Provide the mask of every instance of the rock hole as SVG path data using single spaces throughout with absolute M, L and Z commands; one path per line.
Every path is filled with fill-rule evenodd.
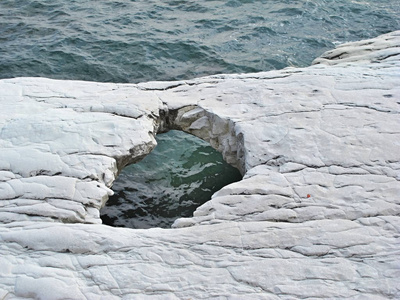
M 207 142 L 184 132 L 172 130 L 166 133 L 157 135 L 157 146 L 148 156 L 138 163 L 125 167 L 113 185 L 114 195 L 110 198 L 101 212 L 101 218 L 104 224 L 117 227 L 140 228 L 150 228 L 154 227 L 169 228 L 176 219 L 182 217 L 191 217 L 196 209 L 211 198 L 212 194 L 219 190 L 224 186 L 242 179 L 240 172 L 223 160 L 222 154 L 213 149 Z

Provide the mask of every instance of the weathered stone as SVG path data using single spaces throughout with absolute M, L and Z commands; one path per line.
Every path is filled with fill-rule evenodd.
M 178 82 L 152 82 L 135 85 L 53 80 L 38 78 L 21 78 L 0 80 L 0 235 L 0 299 L 241 299 L 350 298 L 376 299 L 399 298 L 400 257 L 399 253 L 400 209 L 400 32 L 394 32 L 371 40 L 346 44 L 324 54 L 309 67 L 242 75 L 218 75 Z M 155 147 L 155 134 L 172 128 L 183 130 L 205 139 L 244 174 L 243 180 L 225 187 L 213 195 L 212 199 L 197 209 L 192 218 L 179 218 L 171 229 L 138 230 L 108 227 L 100 224 L 99 211 L 112 193 L 111 185 L 125 164 L 139 161 Z

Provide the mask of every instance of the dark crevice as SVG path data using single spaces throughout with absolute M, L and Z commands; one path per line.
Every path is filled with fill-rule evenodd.
M 391 57 L 394 57 L 400 55 L 399 53 L 394 53 L 396 54 L 391 54 L 380 57 L 378 57 L 376 61 L 372 61 L 374 62 L 378 62 L 382 61 Z
M 328 59 L 330 60 L 343 59 L 341 58 L 345 55 L 349 55 L 348 54 L 347 52 L 342 52 L 338 54 L 330 57 L 323 57 Z
M 164 91 L 176 88 L 187 84 L 185 83 L 176 83 L 169 86 L 163 87 L 158 88 L 154 87 L 149 88 L 141 86 L 138 86 L 139 89 L 145 91 Z

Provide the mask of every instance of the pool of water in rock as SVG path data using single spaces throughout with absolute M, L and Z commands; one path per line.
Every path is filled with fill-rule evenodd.
M 0 0 L 0 79 L 27 76 L 106 82 L 131 83 L 166 80 L 183 80 L 220 73 L 245 73 L 281 69 L 289 66 L 304 67 L 309 65 L 317 56 L 341 43 L 370 38 L 400 28 L 400 2 L 392 0 L 367 0 L 359 1 L 347 0 L 267 1 L 234 0 L 224 1 L 112 1 L 106 0 L 88 1 L 38 0 L 24 1 Z M 144 227 L 158 226 L 167 227 L 175 217 L 190 215 L 196 206 L 211 195 L 211 186 L 215 185 L 216 189 L 230 181 L 232 170 L 220 175 L 227 166 L 213 159 L 220 154 L 207 152 L 205 143 L 198 146 L 184 144 L 186 138 L 176 137 L 172 134 L 159 137 L 160 147 L 140 164 L 126 168 L 114 185 L 115 195 L 103 211 L 103 222 L 117 226 Z M 164 139 L 172 141 L 170 146 L 164 144 Z M 169 161 L 164 157 L 174 157 L 178 160 Z M 150 210 L 157 221 L 149 217 Z M 200 162 L 194 162 L 197 154 Z M 178 186 L 177 182 L 182 182 L 183 186 Z
M 222 154 L 211 148 L 209 144 L 191 135 L 178 131 L 171 131 L 164 134 L 157 135 L 157 146 L 151 153 L 140 162 L 126 167 L 121 173 L 113 185 L 114 194 L 101 211 L 101 217 L 104 224 L 118 227 L 141 228 L 147 228 L 156 227 L 169 228 L 177 218 L 192 216 L 197 207 L 209 200 L 213 194 L 227 184 L 238 181 L 242 178 L 238 170 L 225 162 L 222 158 Z

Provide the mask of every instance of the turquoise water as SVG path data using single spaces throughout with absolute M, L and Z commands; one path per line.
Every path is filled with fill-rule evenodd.
M 306 67 L 318 55 L 340 43 L 369 38 L 391 31 L 400 29 L 400 1 L 388 0 L 358 0 L 227 0 L 182 1 L 86 0 L 0 0 L 0 78 L 28 76 L 107 82 L 129 82 L 134 83 L 157 80 L 179 80 L 220 73 L 238 73 L 264 71 L 292 66 Z M 233 181 L 238 177 L 230 178 L 234 171 L 222 163 L 222 158 L 204 145 L 190 138 L 172 134 L 158 137 L 160 144 L 153 155 L 141 164 L 125 169 L 114 186 L 117 195 L 109 201 L 119 208 L 104 208 L 103 219 L 113 225 L 145 228 L 153 226 L 167 227 L 178 216 L 190 215 L 197 205 L 207 200 L 215 189 L 227 184 L 226 177 Z M 176 160 L 168 160 L 170 154 Z M 225 175 L 213 177 L 216 173 Z
M 190 217 L 196 208 L 211 198 L 212 194 L 227 184 L 238 181 L 242 178 L 238 170 L 224 162 L 221 154 L 210 147 L 208 143 L 188 134 L 178 131 L 171 131 L 164 134 L 158 134 L 157 139 L 158 144 L 151 154 L 146 157 L 139 163 L 126 167 L 120 175 L 113 188 L 115 195 L 111 197 L 102 211 L 102 219 L 104 224 L 116 226 L 134 228 L 169 227 L 177 217 Z

